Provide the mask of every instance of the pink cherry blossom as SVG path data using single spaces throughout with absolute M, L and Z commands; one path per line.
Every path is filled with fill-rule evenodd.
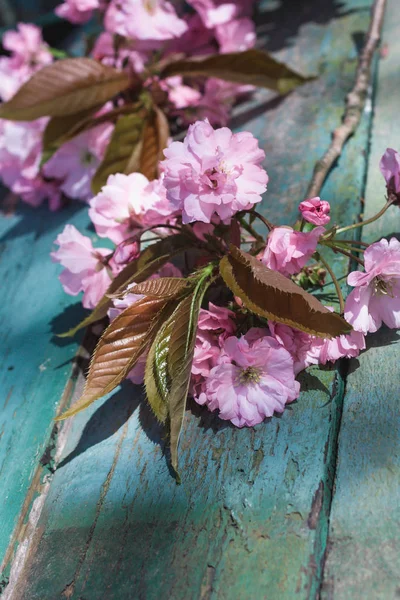
M 184 124 L 189 125 L 199 120 L 208 120 L 212 126 L 226 125 L 229 121 L 232 107 L 237 100 L 238 96 L 253 90 L 253 86 L 242 86 L 229 82 L 213 78 L 208 78 L 204 87 L 203 93 L 195 89 L 188 86 L 180 86 L 169 90 L 169 100 L 174 103 L 177 109 L 174 113 L 182 120 Z
M 221 347 L 225 339 L 236 331 L 235 314 L 230 310 L 224 307 L 215 305 L 210 301 L 208 310 L 201 309 L 199 315 L 198 326 L 192 371 L 192 375 L 201 375 L 204 377 L 208 376 L 212 367 L 216 365 L 221 353 Z
M 221 53 L 242 52 L 250 48 L 254 47 L 256 41 L 255 24 L 251 19 L 247 18 L 237 19 L 216 27 L 215 32 L 216 37 L 219 44 Z
M 34 70 L 52 62 L 53 59 L 47 44 L 43 41 L 41 29 L 33 24 L 17 23 L 17 31 L 11 30 L 5 32 L 2 39 L 2 43 L 5 49 L 11 53 L 12 66 L 16 69 L 24 65 Z
M 183 115 L 185 123 L 193 123 L 195 120 L 206 119 L 214 126 L 225 125 L 229 122 L 232 108 L 239 97 L 246 95 L 254 91 L 254 87 L 249 85 L 241 85 L 214 78 L 208 78 L 205 84 L 203 94 L 193 106 L 192 110 L 186 108 Z
M 225 341 L 223 348 L 224 357 L 220 364 L 212 368 L 204 386 L 205 391 L 199 395 L 195 400 L 201 404 L 206 404 L 210 410 L 218 409 L 220 418 L 232 421 L 237 427 L 252 426 L 263 421 L 267 417 L 271 417 L 276 412 L 283 412 L 286 403 L 290 402 L 298 397 L 300 387 L 294 376 L 293 360 L 288 351 L 280 345 L 278 341 L 267 335 L 266 329 L 264 336 L 253 339 L 251 329 L 246 335 L 239 338 L 232 336 Z M 258 329 L 257 336 L 261 333 Z
M 106 184 L 99 193 L 90 202 L 89 215 L 100 237 L 107 237 L 118 244 L 142 228 L 151 226 L 163 222 L 171 221 L 172 209 L 166 197 L 166 192 L 161 180 L 155 180 L 151 182 L 141 173 L 133 173 L 129 175 L 119 174 L 109 176 Z
M 141 73 L 144 69 L 155 45 L 145 41 L 137 40 L 121 39 L 118 45 L 118 49 L 116 51 L 113 34 L 106 32 L 102 32 L 97 38 L 91 53 L 92 57 L 107 65 L 116 67 L 119 69 L 123 69 L 130 65 L 136 73 Z
M 42 38 L 41 29 L 34 25 L 22 23 L 17 24 L 17 31 L 8 31 L 4 33 L 3 40 L 3 45 L 12 55 L 0 57 L 0 96 L 3 101 L 9 100 L 28 79 L 39 69 L 52 62 L 53 58 L 49 50 L 47 45 Z
M 118 34 L 124 37 L 141 40 L 164 41 L 179 37 L 187 31 L 187 26 L 186 22 L 178 17 L 172 4 L 164 0 L 123 0 L 111 0 L 105 16 L 105 26 L 106 30 L 114 34 Z
M 15 67 L 13 59 L 7 56 L 0 56 L 0 96 L 3 101 L 7 101 L 12 98 L 25 81 L 29 79 L 32 73 L 31 68 L 25 65 Z
M 213 28 L 218 25 L 223 25 L 234 19 L 238 14 L 238 8 L 236 2 L 226 2 L 218 0 L 188 0 L 188 2 L 199 14 L 204 24 L 208 28 Z
M 182 77 L 178 76 L 174 76 L 167 79 L 165 82 L 167 84 L 168 96 L 169 101 L 174 105 L 176 109 L 182 109 L 191 106 L 197 106 L 202 96 L 200 92 L 194 88 L 186 85 L 182 83 Z
M 192 56 L 204 56 L 215 53 L 217 49 L 217 45 L 214 36 L 213 30 L 206 28 L 201 18 L 198 14 L 193 14 L 184 17 L 187 26 L 187 30 L 181 36 L 170 41 L 168 45 L 168 53 L 182 53 Z
M 161 164 L 165 174 L 164 183 L 167 190 L 167 197 L 176 209 L 182 210 L 182 219 L 184 223 L 199 221 L 210 223 L 213 215 L 218 214 L 223 221 L 229 220 L 237 211 L 250 208 L 261 200 L 261 194 L 265 191 L 268 178 L 267 174 L 260 164 L 266 155 L 258 146 L 258 142 L 250 132 L 243 132 L 234 134 L 227 128 L 213 129 L 208 121 L 200 121 L 190 126 L 184 142 L 172 142 L 164 152 L 166 159 Z
M 397 201 L 400 201 L 400 156 L 398 152 L 388 147 L 380 162 L 380 169 L 385 179 L 387 187 L 388 193 L 397 196 Z
M 317 246 L 318 240 L 325 231 L 324 227 L 317 227 L 309 232 L 303 232 L 295 231 L 290 227 L 282 227 L 275 227 L 269 234 L 267 242 L 267 246 L 262 257 L 262 262 L 268 267 L 285 275 L 290 275 L 298 273 L 304 267 L 315 251 Z
M 319 347 L 315 352 L 315 337 L 288 326 L 281 324 L 270 322 L 268 323 L 271 334 L 290 354 L 294 361 L 294 371 L 295 375 L 307 367 L 314 364 L 318 364 Z
M 377 331 L 383 323 L 391 328 L 400 328 L 400 242 L 395 238 L 391 238 L 389 242 L 385 239 L 370 245 L 364 253 L 365 272 L 357 271 L 350 273 L 347 279 L 349 285 L 356 288 L 347 297 L 345 308 L 345 317 L 355 330 L 365 333 Z
M 94 308 L 109 287 L 111 280 L 109 269 L 103 264 L 103 258 L 111 252 L 106 248 L 93 248 L 90 238 L 84 236 L 72 225 L 67 224 L 55 241 L 59 249 L 51 253 L 52 260 L 61 264 L 64 268 L 59 278 L 66 293 L 74 296 L 84 291 L 82 303 L 85 308 Z
M 235 313 L 225 307 L 219 306 L 209 302 L 209 310 L 201 309 L 198 321 L 198 328 L 203 331 L 213 330 L 214 331 L 218 330 L 224 332 L 225 336 L 232 334 L 236 330 L 235 317 Z
M 366 349 L 364 333 L 353 330 L 350 334 L 342 335 L 332 339 L 320 340 L 316 337 L 311 350 L 318 358 L 318 363 L 325 364 L 330 361 L 333 362 L 341 358 L 352 358 L 358 356 L 361 350 Z
M 49 199 L 50 209 L 57 209 L 60 205 L 60 192 L 53 183 L 44 180 L 40 171 L 40 162 L 42 147 L 42 136 L 48 120 L 44 118 L 29 122 L 16 122 L 0 120 L 0 177 L 3 183 L 15 194 L 24 201 L 34 206 L 40 205 L 45 199 Z M 4 34 L 3 44 L 10 52 L 12 56 L 0 58 L 0 95 L 3 101 L 9 100 L 17 91 L 38 69 L 52 61 L 52 57 L 42 37 L 40 28 L 29 24 L 19 23 L 16 31 L 9 31 Z
M 28 122 L 16 122 L 0 120 L 0 177 L 3 183 L 14 193 L 24 201 L 33 206 L 39 206 L 45 199 L 49 199 L 50 208 L 53 210 L 58 208 L 60 204 L 60 192 L 54 184 L 43 179 L 40 172 L 40 161 L 42 145 L 42 135 L 48 119 L 44 119 Z
M 77 136 L 70 141 L 64 144 L 50 159 L 43 167 L 43 172 L 47 178 L 57 180 L 61 191 L 71 198 L 86 201 L 92 197 L 91 182 L 103 156 L 112 132 L 112 126 L 107 124 L 96 127 Z
M 94 10 L 98 9 L 100 6 L 99 0 L 65 0 L 62 4 L 56 7 L 55 11 L 58 16 L 67 20 L 74 24 L 81 24 L 87 22 L 92 18 Z
M 269 327 L 272 335 L 291 355 L 294 361 L 294 371 L 296 375 L 301 371 L 311 365 L 321 364 L 325 364 L 330 361 L 334 362 L 340 358 L 349 358 L 358 356 L 361 350 L 365 350 L 365 337 L 361 332 L 353 331 L 349 334 L 345 335 L 341 335 L 332 339 L 322 339 L 305 333 L 285 325 L 269 322 Z
M 207 377 L 210 373 L 211 369 L 216 365 L 221 352 L 217 337 L 205 331 L 197 331 L 196 340 L 192 365 L 192 375 L 200 375 L 203 377 Z
M 315 197 L 304 201 L 299 204 L 299 209 L 301 213 L 304 220 L 308 222 L 318 226 L 322 225 L 326 225 L 330 220 L 330 206 L 329 202 L 320 200 L 320 197 Z

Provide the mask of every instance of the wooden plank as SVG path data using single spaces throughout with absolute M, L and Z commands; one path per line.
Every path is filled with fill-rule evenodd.
M 284 415 L 254 428 L 238 430 L 192 403 L 186 419 L 181 445 L 183 485 L 178 488 L 170 476 L 163 455 L 162 433 L 141 401 L 140 391 L 126 383 L 121 391 L 72 420 L 59 443 L 61 461 L 50 486 L 40 518 L 26 555 L 18 555 L 6 597 L 48 600 L 58 597 L 75 598 L 153 598 L 165 596 L 176 599 L 265 597 L 272 598 L 313 598 L 319 587 L 325 547 L 338 422 L 343 395 L 343 381 L 338 371 L 313 369 L 302 377 L 303 395 Z M 282 222 L 294 216 L 316 159 L 327 145 L 343 109 L 344 96 L 353 83 L 357 56 L 353 36 L 367 29 L 369 1 L 347 0 L 340 11 L 315 0 L 309 3 L 310 11 L 294 13 L 269 2 L 260 17 L 260 28 L 276 24 L 283 32 L 270 40 L 277 51 L 279 39 L 284 43 L 279 55 L 304 72 L 321 72 L 321 77 L 284 99 L 276 100 L 266 93 L 257 93 L 258 104 L 241 126 L 258 136 L 267 153 L 266 165 L 272 181 L 263 208 L 272 220 Z M 323 195 L 332 202 L 335 218 L 356 218 L 363 179 L 370 117 L 366 114 L 361 127 L 345 151 L 341 168 L 333 172 Z M 336 270 L 344 276 L 347 265 L 341 261 L 336 263 Z
M 400 545 L 399 538 L 400 516 L 399 490 L 400 472 L 400 450 L 399 389 L 400 371 L 399 354 L 400 348 L 398 332 L 384 328 L 370 338 L 368 351 L 350 363 L 339 443 L 336 484 L 332 508 L 330 532 L 322 598 L 349 599 L 359 598 L 375 600 L 399 597 L 400 589 Z M 383 48 L 387 44 L 388 54 L 379 64 L 375 112 L 373 124 L 365 202 L 365 217 L 373 216 L 383 206 L 385 190 L 384 181 L 378 167 L 380 159 L 387 147 L 400 148 L 399 94 L 398 79 L 400 55 L 400 12 L 397 0 L 389 0 L 383 34 Z M 392 207 L 380 221 L 364 228 L 363 239 L 372 242 L 384 236 L 399 236 L 400 216 L 398 207 Z
M 76 351 L 76 343 L 65 344 L 54 339 L 54 331 L 63 331 L 83 312 L 76 300 L 66 296 L 60 287 L 57 277 L 59 269 L 49 258 L 55 235 L 66 219 L 83 224 L 77 206 L 63 213 L 50 213 L 47 208 L 37 209 L 22 206 L 13 214 L 3 215 L 0 219 L 0 246 L 1 250 L 0 275 L 2 284 L 0 290 L 0 362 L 1 366 L 0 433 L 0 565 L 3 560 L 22 507 L 27 498 L 29 487 L 48 443 L 53 426 L 52 419 L 66 383 L 71 374 L 71 361 Z

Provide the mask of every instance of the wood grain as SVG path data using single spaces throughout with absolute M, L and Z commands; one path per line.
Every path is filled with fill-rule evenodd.
M 395 598 L 400 594 L 400 542 L 399 538 L 400 516 L 399 488 L 400 482 L 400 431 L 399 408 L 400 355 L 399 332 L 384 328 L 370 338 L 368 351 L 350 363 L 339 443 L 336 488 L 332 507 L 330 535 L 322 598 L 348 599 L 361 598 L 368 600 Z M 384 203 L 385 184 L 378 167 L 380 159 L 388 146 L 399 150 L 400 144 L 399 98 L 400 20 L 399 6 L 397 0 L 389 0 L 382 40 L 383 48 L 387 48 L 387 56 L 380 61 L 378 70 L 375 115 L 373 124 L 365 200 L 365 218 L 378 212 Z M 392 207 L 380 221 L 364 228 L 362 234 L 365 241 L 372 242 L 384 236 L 400 235 L 400 215 L 398 207 Z
M 314 598 L 321 583 L 344 385 L 340 370 L 312 368 L 301 376 L 303 391 L 299 401 L 287 409 L 283 416 L 249 429 L 238 430 L 192 403 L 187 413 L 181 443 L 181 472 L 184 483 L 178 488 L 169 473 L 164 455 L 163 434 L 142 401 L 141 390 L 124 383 L 120 391 L 74 418 L 69 427 L 61 457 L 22 568 L 14 568 L 6 597 L 47 600 L 58 598 L 172 598 L 177 599 Z M 235 119 L 238 127 L 252 131 L 265 149 L 270 182 L 263 211 L 274 222 L 294 220 L 314 164 L 324 148 L 343 111 L 344 98 L 353 83 L 357 57 L 356 36 L 367 29 L 370 1 L 346 0 L 339 5 L 312 0 L 302 11 L 290 11 L 287 4 L 265 2 L 258 19 L 260 33 L 280 27 L 280 35 L 270 35 L 267 47 L 277 51 L 276 56 L 306 74 L 320 73 L 320 77 L 282 100 L 267 92 L 257 92 L 255 101 Z M 322 195 L 333 204 L 333 220 L 354 219 L 358 216 L 365 171 L 371 113 L 365 113 L 359 130 L 345 149 L 338 168 L 331 173 Z M 335 272 L 343 278 L 347 270 L 347 260 L 335 259 Z M 86 216 L 80 215 L 81 223 L 87 223 Z M 47 309 L 57 312 L 54 304 Z
M 49 256 L 56 233 L 67 219 L 82 224 L 82 220 L 75 208 L 62 213 L 51 214 L 47 208 L 33 209 L 26 207 L 18 207 L 17 212 L 0 218 L 0 275 L 2 283 L 0 290 L 0 314 L 1 322 L 0 345 L 1 384 L 0 415 L 0 565 L 4 557 L 24 503 L 29 502 L 29 487 L 37 468 L 51 463 L 51 452 L 46 453 L 46 449 L 51 446 L 52 421 L 59 401 L 71 375 L 73 358 L 77 348 L 76 342 L 67 344 L 57 341 L 54 337 L 54 331 L 61 331 L 83 313 L 76 300 L 64 294 L 58 281 L 59 268 L 51 262 Z

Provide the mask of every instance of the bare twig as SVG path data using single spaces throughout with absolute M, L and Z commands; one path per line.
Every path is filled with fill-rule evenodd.
M 340 307 L 340 314 L 344 314 L 345 305 L 343 295 L 341 291 L 340 285 L 335 275 L 328 262 L 321 256 L 319 256 L 319 259 L 328 272 L 334 284 L 337 296 L 338 296 Z
M 345 110 L 341 125 L 333 132 L 331 144 L 321 159 L 317 161 L 307 192 L 306 198 L 318 196 L 325 180 L 332 167 L 341 154 L 344 145 L 347 140 L 356 130 L 359 124 L 367 96 L 370 77 L 372 58 L 379 42 L 384 13 L 387 0 L 374 0 L 370 25 L 364 46 L 359 59 L 354 87 L 347 96 Z

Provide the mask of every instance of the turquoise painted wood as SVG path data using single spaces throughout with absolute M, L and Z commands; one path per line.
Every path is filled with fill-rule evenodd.
M 0 316 L 1 322 L 0 345 L 1 382 L 0 421 L 0 564 L 4 559 L 25 502 L 30 503 L 30 482 L 36 477 L 53 428 L 52 420 L 64 389 L 71 375 L 72 360 L 77 348 L 76 342 L 68 345 L 55 339 L 53 332 L 62 330 L 83 312 L 76 300 L 64 295 L 57 279 L 59 268 L 49 260 L 54 238 L 67 218 L 82 225 L 82 219 L 76 206 L 63 213 L 50 213 L 47 208 L 35 210 L 20 206 L 16 213 L 4 214 L 0 220 L 0 246 L 1 250 L 0 273 L 2 284 L 0 290 Z
M 371 338 L 369 351 L 350 363 L 338 449 L 336 488 L 332 507 L 328 557 L 326 566 L 322 598 L 327 600 L 331 598 L 376 600 L 398 597 L 400 592 L 400 545 L 399 541 L 400 509 L 399 493 L 400 485 L 400 426 L 399 411 L 400 389 L 400 341 L 399 332 L 383 329 Z M 388 56 L 379 64 L 375 114 L 372 131 L 367 184 L 365 198 L 365 216 L 370 217 L 383 207 L 385 188 L 378 166 L 381 156 L 387 147 L 399 148 L 400 132 L 398 85 L 400 46 L 400 12 L 397 0 L 389 0 L 383 34 L 383 45 L 387 44 Z M 400 215 L 398 207 L 392 207 L 381 221 L 363 229 L 363 239 L 370 242 L 385 236 L 400 236 Z
M 37 599 L 70 598 L 252 598 L 307 598 L 316 596 L 320 586 L 326 541 L 339 421 L 343 397 L 343 378 L 337 370 L 312 369 L 301 377 L 304 391 L 299 401 L 287 410 L 283 416 L 251 429 L 236 430 L 201 408 L 189 405 L 181 446 L 183 485 L 177 488 L 169 473 L 163 453 L 162 435 L 142 400 L 139 390 L 126 383 L 119 392 L 68 423 L 56 440 L 60 457 L 56 473 L 34 505 L 33 517 L 43 505 L 38 523 L 23 532 L 5 597 Z M 282 222 L 295 215 L 298 202 L 302 198 L 315 161 L 326 146 L 343 109 L 344 96 L 353 83 L 357 54 L 355 39 L 367 27 L 370 2 L 350 0 L 335 8 L 313 1 L 308 12 L 294 14 L 285 6 L 266 2 L 258 20 L 261 33 L 279 26 L 280 32 L 269 37 L 268 46 L 303 72 L 319 73 L 321 77 L 282 100 L 267 93 L 257 93 L 257 103 L 239 125 L 258 136 L 267 153 L 266 165 L 271 178 L 264 209 L 273 221 Z M 366 114 L 361 127 L 345 151 L 340 168 L 333 172 L 323 194 L 333 205 L 336 217 L 357 218 L 364 177 L 370 114 Z M 334 267 L 344 277 L 348 266 L 340 260 Z M 86 215 L 79 214 L 76 222 L 87 224 Z

